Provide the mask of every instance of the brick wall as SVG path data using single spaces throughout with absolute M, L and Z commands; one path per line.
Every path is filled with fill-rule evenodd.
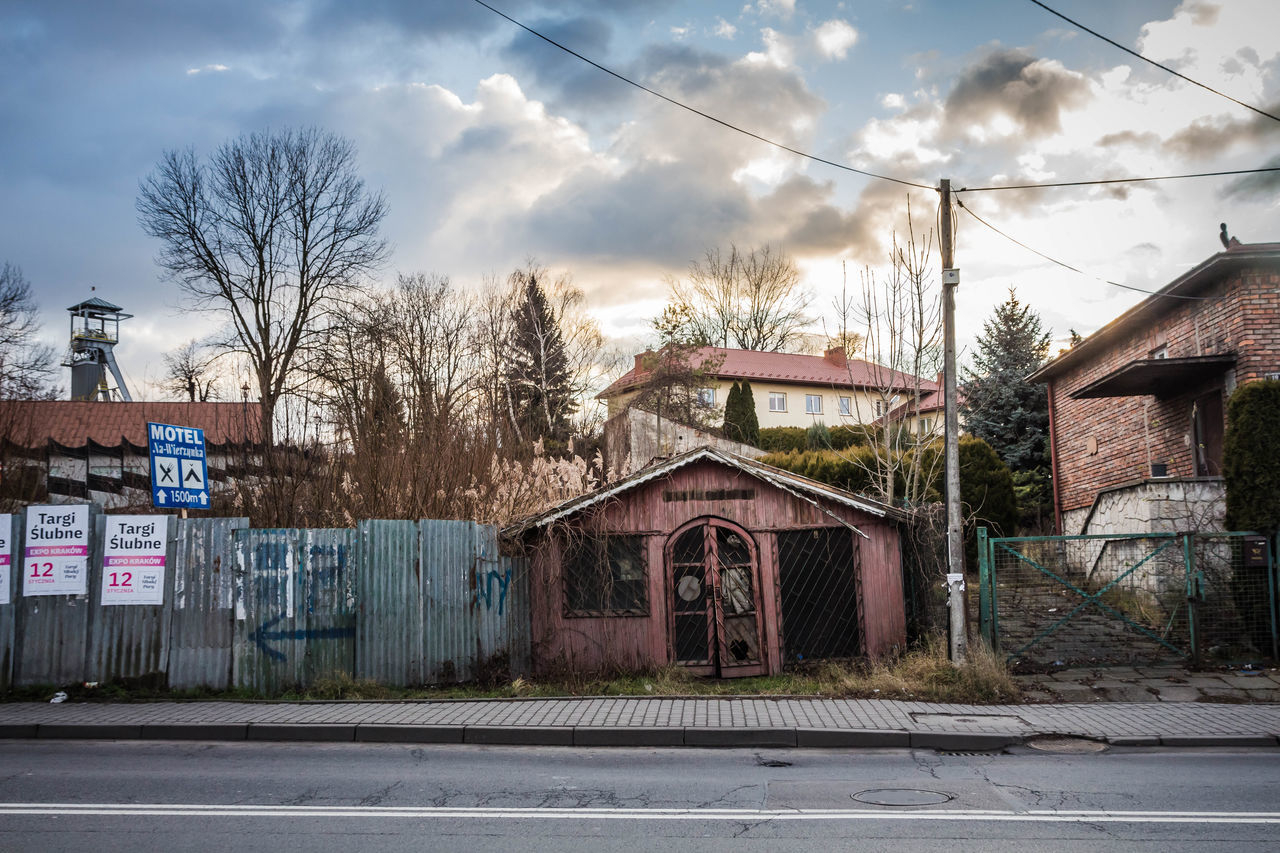
M 1151 463 L 1166 463 L 1169 477 L 1191 477 L 1196 475 L 1192 445 L 1192 400 L 1219 387 L 1227 395 L 1236 383 L 1249 381 L 1280 369 L 1280 275 L 1273 270 L 1244 269 L 1195 294 L 1209 300 L 1163 300 L 1171 304 L 1165 312 L 1118 339 L 1088 360 L 1067 368 L 1051 380 L 1060 507 L 1064 513 L 1091 505 L 1099 489 L 1148 478 Z M 1234 353 L 1238 357 L 1234 371 L 1172 399 L 1159 400 L 1151 396 L 1137 396 L 1073 400 L 1070 394 L 1132 361 L 1148 358 L 1163 345 L 1169 359 Z

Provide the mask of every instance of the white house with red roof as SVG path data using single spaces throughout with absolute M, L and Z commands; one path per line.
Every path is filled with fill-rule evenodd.
M 806 427 L 819 422 L 827 426 L 871 424 L 916 395 L 937 391 L 937 383 L 859 359 L 847 358 L 844 348 L 830 348 L 821 356 L 704 347 L 694 350 L 689 356 L 690 366 L 704 370 L 705 387 L 700 390 L 705 402 L 722 415 L 729 389 L 736 381 L 747 380 L 751 386 L 760 427 Z M 597 396 L 606 401 L 610 418 L 627 409 L 654 376 L 647 367 L 655 353 L 647 352 L 636 355 L 634 367 Z

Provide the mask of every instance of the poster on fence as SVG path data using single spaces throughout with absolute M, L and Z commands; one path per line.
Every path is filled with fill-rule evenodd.
M 0 514 L 0 605 L 9 603 L 11 599 L 12 547 L 12 532 L 13 518 L 12 514 Z
M 89 507 L 85 505 L 69 506 L 29 506 L 26 511 L 25 539 L 23 553 L 23 596 L 60 595 L 81 595 L 87 593 L 87 577 L 89 545 Z
M 101 589 L 101 605 L 163 605 L 168 516 L 113 516 L 107 516 L 103 548 L 103 569 Z

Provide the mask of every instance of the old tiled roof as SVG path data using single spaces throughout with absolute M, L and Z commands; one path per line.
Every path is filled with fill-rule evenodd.
M 858 359 L 848 359 L 847 366 L 822 356 L 776 353 L 702 346 L 692 352 L 690 360 L 695 367 L 710 362 L 709 376 L 732 380 L 740 379 L 844 388 L 912 388 L 916 380 L 908 375 Z M 642 387 L 650 376 L 649 371 L 634 367 L 597 396 L 602 399 Z M 921 390 L 934 390 L 937 386 L 933 381 L 921 379 Z
M 254 443 L 258 441 L 259 407 L 255 404 L 231 403 L 36 401 L 0 401 L 0 439 L 19 446 L 33 448 L 45 446 L 51 441 L 63 446 L 79 448 L 91 441 L 100 446 L 113 447 L 124 443 L 143 448 L 147 447 L 146 423 L 153 422 L 193 427 L 204 430 L 206 443 L 218 445 Z

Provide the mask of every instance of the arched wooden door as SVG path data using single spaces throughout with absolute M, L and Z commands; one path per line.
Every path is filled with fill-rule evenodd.
M 728 677 L 764 674 L 766 668 L 761 641 L 758 551 L 752 538 L 743 529 L 724 520 L 709 518 L 695 520 L 671 535 L 666 546 L 666 563 L 669 578 L 670 626 L 673 660 L 700 674 Z

